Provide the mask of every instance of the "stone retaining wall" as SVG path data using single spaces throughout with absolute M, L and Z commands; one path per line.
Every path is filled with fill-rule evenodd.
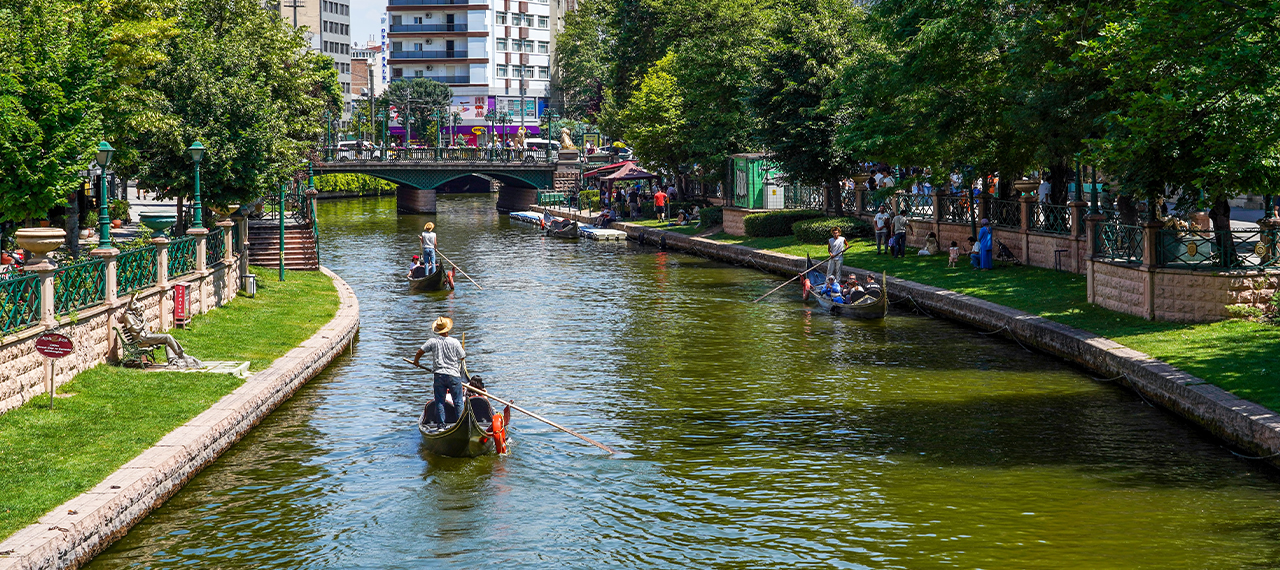
M 350 287 L 330 270 L 320 268 L 335 281 L 341 303 L 335 318 L 304 343 L 273 362 L 271 366 L 247 379 L 244 384 L 203 413 L 172 432 L 84 494 L 70 500 L 39 519 L 37 523 L 18 531 L 0 544 L 0 570 L 58 570 L 78 568 L 122 536 L 137 522 L 168 499 L 196 474 L 214 460 L 341 353 L 353 340 L 359 325 L 358 301 Z
M 1226 319 L 1230 317 L 1226 307 L 1230 305 L 1266 306 L 1280 285 L 1280 274 L 1260 271 L 1234 272 L 1197 271 L 1167 268 L 1150 268 L 1142 265 L 1089 260 L 1089 301 L 1105 308 L 1150 319 L 1178 322 L 1200 322 Z
M 0 342 L 0 414 L 20 406 L 34 397 L 46 392 L 47 359 L 34 350 L 35 340 L 46 332 L 56 332 L 70 338 L 74 345 L 74 353 L 56 361 L 54 381 L 55 387 L 70 382 L 75 375 L 96 365 L 119 357 L 118 341 L 111 327 L 121 327 L 118 318 L 126 309 L 129 297 L 121 298 L 78 312 L 74 323 L 69 316 L 60 316 L 55 326 L 37 325 L 5 337 Z M 240 265 L 238 261 L 223 264 L 210 270 L 197 271 L 142 291 L 137 295 L 152 326 L 164 331 L 173 327 L 174 284 L 190 284 L 191 313 L 201 314 L 225 304 L 235 297 L 239 287 Z
M 945 317 L 987 330 L 1003 332 L 1020 343 L 1082 366 L 1108 378 L 1120 377 L 1119 381 L 1140 394 L 1206 429 L 1232 445 L 1260 456 L 1280 455 L 1280 415 L 1260 405 L 1239 398 L 1192 375 L 1142 353 L 1095 334 L 1010 308 L 944 289 L 889 277 L 888 290 L 891 300 L 907 300 L 933 315 Z M 713 241 L 626 223 L 614 223 L 611 227 L 627 232 L 629 237 L 653 245 L 663 245 L 702 256 L 790 276 L 804 269 L 805 259 L 794 256 Z M 1091 279 L 1107 273 L 1108 264 L 1092 263 Z M 1118 283 L 1125 278 L 1116 275 L 1114 289 L 1124 289 Z M 1280 458 L 1269 456 L 1269 463 L 1280 466 Z M 572 214 L 576 220 L 587 222 L 586 215 Z M 557 215 L 566 215 L 564 210 L 554 210 Z

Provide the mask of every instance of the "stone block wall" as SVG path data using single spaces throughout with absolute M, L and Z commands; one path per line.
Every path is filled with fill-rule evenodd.
M 741 236 L 745 236 L 745 225 L 744 220 L 747 215 L 771 211 L 760 209 L 750 209 L 726 206 L 722 209 L 723 215 L 723 231 L 730 235 Z
M 1089 297 L 1090 302 L 1111 310 L 1155 320 L 1179 322 L 1209 322 L 1228 318 L 1227 305 L 1244 305 L 1265 308 L 1280 285 L 1280 274 L 1256 271 L 1246 272 L 1214 272 L 1164 268 L 1155 268 L 1090 260 Z
M 69 315 L 59 317 L 57 324 L 51 327 L 36 325 L 0 339 L 0 414 L 20 406 L 38 395 L 46 393 L 47 359 L 34 350 L 36 339 L 46 332 L 56 332 L 71 339 L 74 347 L 73 353 L 56 361 L 54 368 L 54 387 L 68 383 L 76 374 L 119 356 L 118 341 L 112 328 L 120 326 L 118 319 L 129 302 L 130 295 L 76 313 L 74 323 Z M 154 286 L 140 292 L 137 296 L 152 327 L 167 330 L 173 327 L 173 283 L 190 283 L 191 314 L 201 314 L 225 304 L 235 297 L 239 288 L 240 264 L 232 261 L 201 273 L 197 271 L 173 280 L 163 286 Z

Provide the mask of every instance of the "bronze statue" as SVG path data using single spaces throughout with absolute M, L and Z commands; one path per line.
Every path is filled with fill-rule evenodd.
M 561 150 L 575 150 L 577 148 L 572 141 L 571 135 L 569 129 L 561 127 L 560 146 Z
M 193 357 L 186 355 L 181 346 L 172 335 L 151 332 L 142 306 L 137 300 L 138 293 L 136 291 L 131 298 L 126 310 L 119 318 L 127 333 L 140 347 L 145 348 L 163 345 L 166 353 L 167 367 L 181 369 L 199 368 L 203 365 L 199 360 Z

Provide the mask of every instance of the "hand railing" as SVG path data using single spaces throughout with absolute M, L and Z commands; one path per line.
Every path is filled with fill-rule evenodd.
M 939 214 L 940 220 L 944 222 L 968 224 L 972 222 L 977 205 L 972 203 L 972 198 L 965 196 L 939 196 L 936 206 L 939 210 Z
M 1021 203 L 1015 200 L 990 199 L 989 204 L 989 213 L 990 221 L 993 226 L 1014 229 L 1021 229 Z
M 933 196 L 928 194 L 903 193 L 896 196 L 899 211 L 907 218 L 932 220 L 934 216 L 934 210 L 935 208 Z
M 54 277 L 55 311 L 60 315 L 102 303 L 106 296 L 106 279 L 105 262 L 99 258 L 94 258 L 67 265 L 56 270 Z
M 1280 237 L 1280 230 L 1252 230 L 1210 231 L 1158 230 L 1159 240 L 1157 247 L 1157 264 L 1161 266 L 1199 270 L 1260 269 L 1280 267 L 1280 251 L 1276 242 Z
M 1040 232 L 1067 235 L 1071 235 L 1071 210 L 1069 206 L 1044 203 L 1032 203 L 1032 211 L 1031 230 Z
M 823 189 L 809 186 L 791 185 L 783 186 L 783 209 L 801 209 L 822 210 L 825 203 L 825 194 Z
M 206 237 L 206 268 L 213 268 L 224 261 L 225 253 L 225 249 L 224 232 L 223 228 L 219 227 L 210 231 Z
M 144 289 L 153 285 L 157 282 L 157 256 L 156 247 L 152 245 L 125 252 L 117 257 L 117 296 L 123 296 L 136 290 Z
M 12 272 L 0 275 L 0 335 L 6 335 L 23 329 L 40 321 L 41 296 L 39 276 L 33 272 Z
M 167 275 L 172 278 L 187 274 L 196 269 L 197 239 L 194 235 L 172 240 L 168 250 L 168 260 Z
M 1093 254 L 1095 258 L 1132 263 L 1142 263 L 1143 257 L 1143 228 L 1139 226 L 1132 226 L 1104 222 L 1096 224 L 1095 239 Z

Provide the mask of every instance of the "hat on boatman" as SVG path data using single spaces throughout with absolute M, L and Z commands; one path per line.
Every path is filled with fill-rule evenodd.
M 433 325 L 433 331 L 437 334 L 441 334 L 449 332 L 453 325 L 452 319 L 445 317 L 438 317 Z
M 427 231 L 433 231 L 435 226 L 433 222 L 427 222 L 424 226 L 424 230 Z

